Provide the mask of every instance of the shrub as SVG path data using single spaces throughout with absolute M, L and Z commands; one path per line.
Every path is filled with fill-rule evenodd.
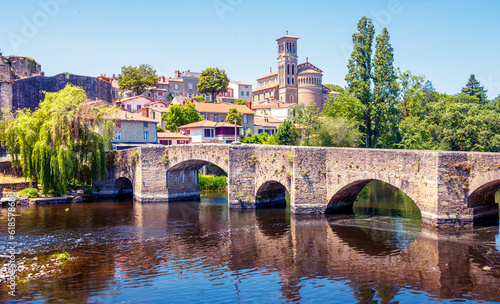
M 205 190 L 213 191 L 224 190 L 226 189 L 228 182 L 228 178 L 225 176 L 221 176 L 205 175 L 199 174 L 199 179 L 200 190 L 204 191 Z
M 38 194 L 39 190 L 35 188 L 28 188 L 21 190 L 18 195 L 19 197 L 23 197 L 26 196 L 29 198 L 38 198 L 39 196 Z

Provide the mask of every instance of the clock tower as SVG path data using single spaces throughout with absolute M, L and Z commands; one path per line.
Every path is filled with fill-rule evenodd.
M 278 45 L 278 73 L 279 95 L 279 101 L 286 103 L 297 103 L 298 97 L 298 85 L 297 80 L 298 66 L 297 45 L 298 37 L 291 36 L 288 34 L 276 40 Z

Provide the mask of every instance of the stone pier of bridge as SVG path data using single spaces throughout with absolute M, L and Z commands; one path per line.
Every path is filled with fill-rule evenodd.
M 216 144 L 194 144 L 190 145 L 166 146 L 153 145 L 137 149 L 109 152 L 107 176 L 100 184 L 99 195 L 115 195 L 121 191 L 124 183 L 132 187 L 135 200 L 142 203 L 165 202 L 199 199 L 198 172 L 203 166 L 213 164 L 225 171 L 228 176 L 228 203 L 230 208 L 258 208 L 284 204 L 288 194 L 291 212 L 297 214 L 315 214 L 350 211 L 359 192 L 371 181 L 379 180 L 397 187 L 409 196 L 420 209 L 424 223 L 437 227 L 471 226 L 492 219 L 498 219 L 498 206 L 495 202 L 495 193 L 500 187 L 500 153 L 486 153 L 400 150 L 279 146 L 235 144 L 230 145 Z

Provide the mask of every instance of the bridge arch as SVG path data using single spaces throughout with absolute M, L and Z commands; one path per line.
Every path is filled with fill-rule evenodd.
M 339 212 L 348 212 L 352 211 L 352 209 L 358 195 L 364 187 L 373 181 L 380 181 L 392 186 L 398 189 L 407 195 L 417 206 L 422 213 L 423 208 L 422 204 L 412 196 L 412 192 L 408 190 L 410 190 L 409 184 L 404 183 L 400 183 L 399 186 L 392 183 L 386 180 L 379 178 L 372 178 L 368 179 L 357 180 L 352 182 L 344 186 L 339 190 L 335 193 L 329 201 L 326 209 L 326 213 Z
M 278 181 L 274 180 L 269 180 L 264 182 L 256 188 L 256 195 L 255 193 L 256 201 L 256 208 L 269 207 L 286 207 L 286 197 L 287 193 L 290 194 L 289 188 Z
M 116 179 L 113 186 L 113 196 L 118 197 L 132 197 L 134 192 L 133 185 L 133 183 L 129 178 L 125 177 L 121 177 L 117 179 Z

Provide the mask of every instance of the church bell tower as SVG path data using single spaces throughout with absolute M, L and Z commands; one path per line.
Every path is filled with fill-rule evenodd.
M 278 45 L 278 72 L 279 94 L 279 101 L 287 103 L 297 103 L 298 97 L 298 89 L 297 78 L 298 66 L 297 45 L 298 37 L 292 36 L 288 34 L 276 40 Z

